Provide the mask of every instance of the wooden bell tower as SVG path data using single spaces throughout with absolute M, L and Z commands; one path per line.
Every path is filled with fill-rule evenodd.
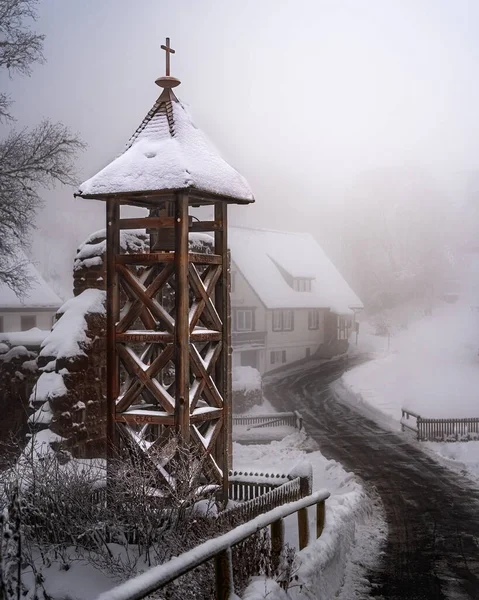
M 155 81 L 164 90 L 128 143 L 125 152 L 81 186 L 78 197 L 105 200 L 107 216 L 107 438 L 109 458 L 115 455 L 122 440 L 156 462 L 155 466 L 165 483 L 175 486 L 175 477 L 172 444 L 184 443 L 202 458 L 202 483 L 220 485 L 226 498 L 231 444 L 231 345 L 227 224 L 227 206 L 231 203 L 247 204 L 255 201 L 246 180 L 219 156 L 193 122 L 172 90 L 181 83 L 170 75 L 169 54 L 174 53 L 167 38 L 165 49 L 167 58 L 166 76 Z M 122 237 L 135 228 L 150 232 L 150 251 L 139 254 L 123 254 Z M 127 205 L 148 210 L 147 216 L 124 218 L 122 212 Z M 210 217 L 202 222 L 192 215 L 192 207 L 209 206 Z M 206 241 L 207 252 L 191 252 L 192 243 L 198 234 Z

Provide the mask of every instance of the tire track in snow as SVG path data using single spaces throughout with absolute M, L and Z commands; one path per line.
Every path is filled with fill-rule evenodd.
M 469 480 L 448 470 L 423 452 L 417 443 L 400 434 L 383 429 L 373 421 L 357 412 L 350 406 L 336 401 L 328 386 L 342 374 L 349 364 L 336 361 L 290 374 L 266 383 L 265 389 L 268 399 L 280 410 L 298 409 L 303 415 L 308 432 L 316 441 L 325 456 L 338 461 L 362 478 L 366 487 L 374 488 L 380 496 L 385 509 L 389 532 L 387 543 L 381 564 L 368 575 L 373 588 L 370 597 L 392 600 L 406 598 L 410 600 L 479 599 L 479 491 Z

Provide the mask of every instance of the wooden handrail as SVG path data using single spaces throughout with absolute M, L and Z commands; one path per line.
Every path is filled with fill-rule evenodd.
M 218 556 L 216 574 L 216 586 L 218 598 L 226 586 L 232 586 L 232 581 L 221 581 L 222 574 L 231 569 L 229 549 L 264 528 L 279 522 L 286 517 L 299 511 L 303 511 L 311 506 L 321 504 L 331 495 L 327 490 L 320 490 L 306 497 L 291 503 L 276 508 L 216 538 L 207 541 L 179 556 L 172 559 L 166 563 L 152 568 L 146 572 L 139 575 L 100 595 L 97 600 L 141 600 L 186 573 L 212 559 Z M 306 528 L 300 532 L 301 547 L 309 539 L 306 521 Z M 325 522 L 317 524 L 317 531 L 321 532 Z M 318 510 L 316 514 L 324 516 L 324 509 Z M 304 519 L 298 520 L 300 526 Z M 304 516 L 304 512 L 298 513 Z
M 420 419 L 421 419 L 421 416 L 411 410 L 402 408 L 402 412 L 404 417 L 404 414 L 409 415 L 415 418 Z

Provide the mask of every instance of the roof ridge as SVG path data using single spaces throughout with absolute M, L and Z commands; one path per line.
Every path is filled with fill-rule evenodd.
M 160 97 L 155 102 L 155 103 L 127 142 L 126 146 L 123 152 L 125 152 L 131 147 L 153 118 L 160 112 L 166 114 L 170 134 L 173 138 L 176 132 L 175 129 L 175 123 L 172 105 L 172 101 L 163 99 Z

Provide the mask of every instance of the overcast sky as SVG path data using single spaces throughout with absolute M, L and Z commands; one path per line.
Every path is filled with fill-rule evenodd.
M 233 211 L 234 220 L 278 228 L 313 231 L 333 217 L 342 194 L 361 172 L 374 168 L 415 165 L 426 169 L 448 193 L 458 190 L 469 172 L 476 170 L 479 151 L 479 89 L 477 73 L 479 62 L 479 1 L 471 0 L 145 0 L 40 0 L 36 30 L 45 34 L 45 65 L 35 66 L 32 78 L 1 79 L 13 98 L 18 127 L 35 125 L 43 116 L 62 121 L 80 134 L 89 146 L 78 162 L 80 180 L 90 177 L 116 155 L 160 94 L 153 80 L 164 73 L 164 54 L 159 47 L 169 35 L 176 53 L 172 58 L 172 74 L 183 81 L 176 94 L 189 105 L 196 124 L 203 129 L 225 156 L 250 181 L 258 204 Z M 64 188 L 45 194 L 46 206 L 39 220 L 41 237 L 63 237 L 70 253 L 89 231 L 103 226 L 103 205 L 72 199 L 72 190 Z M 55 262 L 56 244 L 47 251 L 42 244 L 41 260 Z

